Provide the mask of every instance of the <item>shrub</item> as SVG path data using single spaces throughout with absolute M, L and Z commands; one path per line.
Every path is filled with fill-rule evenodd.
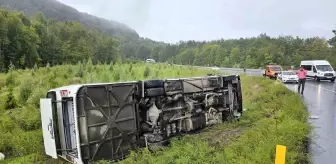
M 144 76 L 143 74 L 144 78 L 148 78 L 150 74 L 150 70 L 151 71 L 149 67 L 147 65 L 144 71 Z
M 27 131 L 37 130 L 41 128 L 41 126 L 40 111 L 34 107 L 28 106 L 27 107 L 18 109 L 18 110 L 13 112 L 12 117 L 13 120 L 22 130 Z
M 82 64 L 80 62 L 79 66 L 79 70 L 76 76 L 82 78 L 84 75 L 84 69 Z
M 18 163 L 22 164 L 25 163 L 29 164 L 27 163 L 42 164 L 48 163 L 50 164 L 54 163 L 56 164 L 56 162 L 51 162 L 51 163 L 48 161 L 55 161 L 51 159 L 46 159 L 45 156 L 42 155 L 37 153 L 32 153 L 34 154 L 31 154 L 14 159 L 11 159 L 4 161 L 8 164 L 20 164 Z M 44 161 L 46 162 L 43 162 Z
M 119 81 L 120 80 L 120 76 L 121 76 L 119 71 L 115 71 L 113 75 L 114 75 L 113 78 L 114 81 Z
M 26 155 L 33 153 L 37 153 L 41 154 L 44 153 L 43 143 L 42 131 L 41 130 L 37 130 L 35 131 L 21 132 L 18 134 L 13 135 L 10 141 L 11 143 L 12 150 L 11 155 L 17 157 L 23 156 Z
M 11 139 L 13 134 L 9 132 L 0 132 L 0 139 L 1 137 L 0 144 L 0 152 L 7 153 L 4 155 L 9 156 L 10 156 L 12 151 L 13 151 L 13 150 L 11 142 L 9 142 Z
M 40 97 L 41 98 L 46 96 L 46 92 L 45 89 L 41 88 L 37 88 L 37 89 L 33 91 L 31 95 L 28 99 L 27 102 L 29 104 L 24 105 L 26 106 L 30 105 L 36 108 L 39 108 Z
M 6 76 L 5 75 L 0 73 L 0 90 L 4 87 L 6 86 Z
M 16 83 L 16 74 L 15 74 L 11 72 L 10 72 L 7 77 L 6 80 L 6 86 L 9 86 L 17 84 Z
M 8 110 L 16 108 L 18 105 L 16 100 L 13 94 L 13 88 L 11 87 L 9 87 L 9 91 L 7 97 L 7 99 L 5 103 L 5 109 Z
M 34 87 L 32 82 L 31 79 L 27 79 L 25 84 L 24 82 L 20 87 L 19 92 L 20 92 L 19 95 L 19 100 L 22 104 L 26 102 L 31 95 L 33 87 Z

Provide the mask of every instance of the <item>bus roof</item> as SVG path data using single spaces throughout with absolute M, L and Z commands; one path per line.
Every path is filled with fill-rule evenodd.
M 109 82 L 111 83 L 92 83 L 80 84 L 76 84 L 68 85 L 56 88 L 51 89 L 47 92 L 53 91 L 68 90 L 76 91 L 83 86 L 91 86 L 100 85 L 115 84 L 113 83 Z M 125 82 L 114 82 L 117 83 L 126 83 L 139 82 L 137 81 L 129 81 Z

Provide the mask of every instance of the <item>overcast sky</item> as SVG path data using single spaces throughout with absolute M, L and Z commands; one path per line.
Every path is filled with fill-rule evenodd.
M 58 0 L 81 11 L 112 20 L 115 20 L 126 24 L 137 31 L 142 36 L 161 41 L 174 42 L 181 40 L 208 40 L 224 38 L 224 39 L 256 36 L 264 32 L 271 36 L 286 35 L 292 35 L 304 37 L 318 36 L 328 38 L 333 36 L 331 30 L 336 28 L 336 9 L 335 11 L 336 0 Z

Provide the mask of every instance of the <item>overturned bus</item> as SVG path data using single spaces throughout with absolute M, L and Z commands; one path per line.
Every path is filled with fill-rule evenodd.
M 107 160 L 116 161 L 125 158 L 133 150 L 143 147 L 152 147 L 165 145 L 171 137 L 204 129 L 205 127 L 221 123 L 226 120 L 238 119 L 242 114 L 242 96 L 240 76 L 236 75 L 220 76 L 209 75 L 204 77 L 200 77 L 158 80 L 151 80 L 109 83 L 83 84 L 65 86 L 48 91 L 45 98 L 40 99 L 41 116 L 45 151 L 47 155 L 53 158 L 62 158 L 72 163 L 82 164 L 102 160 Z

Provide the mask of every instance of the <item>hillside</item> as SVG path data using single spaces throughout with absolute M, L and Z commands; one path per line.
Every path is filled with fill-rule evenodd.
M 16 68 L 31 68 L 35 66 L 57 65 L 65 63 L 77 63 L 84 60 L 92 59 L 94 63 L 100 61 L 106 63 L 121 61 L 122 56 L 119 49 L 120 45 L 119 40 L 96 30 L 91 30 L 78 23 L 72 22 L 61 22 L 45 19 L 42 14 L 38 14 L 31 19 L 29 19 L 21 13 L 4 10 L 0 9 L 0 20 L 1 24 L 0 29 L 0 72 L 6 71 L 11 64 Z
M 152 58 L 159 62 L 170 62 L 180 64 L 207 66 L 259 68 L 263 67 L 268 63 L 278 63 L 286 68 L 293 65 L 297 67 L 301 60 L 324 59 L 330 61 L 333 66 L 336 67 L 336 36 L 329 40 L 317 37 L 305 38 L 290 36 L 269 37 L 264 33 L 252 38 L 226 39 L 199 42 L 191 40 L 189 41 L 182 41 L 177 44 L 168 44 L 144 38 L 139 38 L 137 34 L 132 38 L 130 33 L 119 33 L 114 35 L 122 36 L 126 36 L 121 38 L 112 37 L 104 32 L 86 28 L 86 26 L 72 22 L 56 21 L 44 18 L 39 14 L 29 18 L 17 12 L 9 12 L 9 17 L 7 9 L 0 13 L 0 40 L 2 43 L 0 50 L 0 72 L 7 70 L 11 60 L 16 68 L 31 68 L 36 64 L 40 66 L 44 66 L 48 63 L 53 65 L 57 64 L 70 63 L 74 64 L 81 60 L 93 59 L 94 63 L 99 61 L 104 63 L 115 62 L 118 58 L 127 59 L 137 59 L 144 60 L 147 58 Z M 60 20 L 80 20 L 86 24 L 92 20 L 100 19 L 93 16 L 81 17 L 85 13 L 80 13 L 76 10 L 68 6 L 62 4 L 54 0 L 27 0 L 23 1 L 15 0 L 0 0 L 0 4 L 23 11 L 30 15 L 36 11 L 42 11 L 47 18 L 51 18 L 56 17 Z M 100 24 L 99 26 L 106 27 L 113 27 Z M 49 6 L 42 6 L 48 3 Z
M 116 36 L 120 36 L 128 38 L 138 38 L 139 36 L 136 31 L 132 29 L 121 23 L 115 21 L 111 21 L 84 13 L 80 12 L 74 8 L 61 3 L 55 0 L 0 0 L 0 6 L 8 9 L 12 9 L 24 12 L 26 14 L 31 16 L 37 14 L 35 13 L 41 12 L 49 19 L 53 18 L 59 21 L 77 21 L 84 25 L 92 27 L 98 28 L 103 31 Z

